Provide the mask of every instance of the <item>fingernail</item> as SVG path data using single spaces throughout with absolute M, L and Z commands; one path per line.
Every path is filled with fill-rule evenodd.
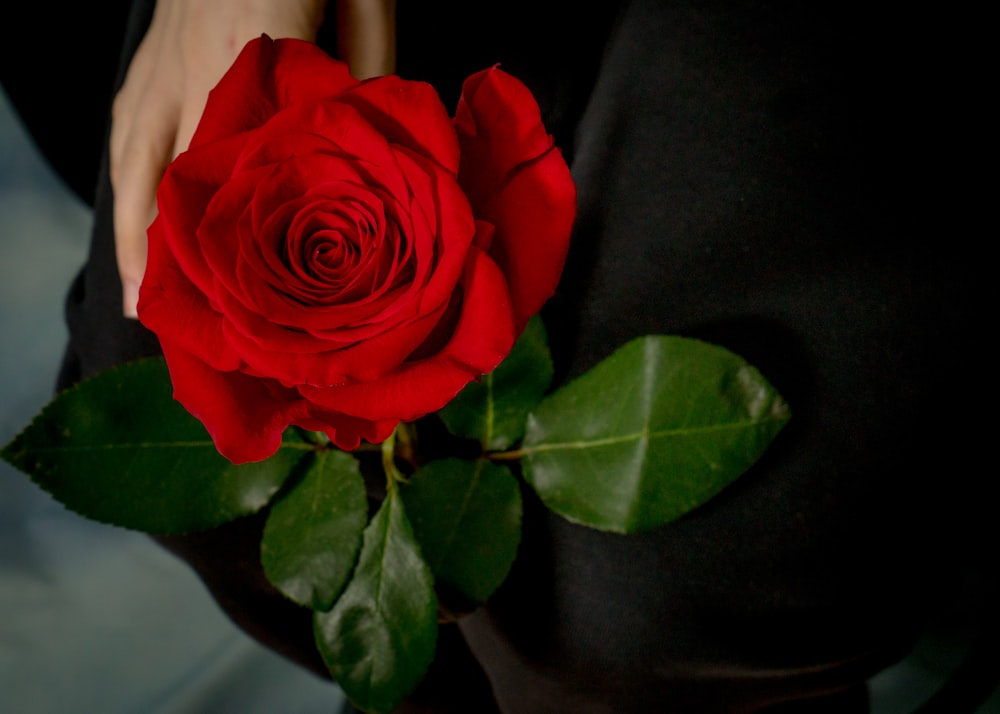
M 122 284 L 123 292 L 122 296 L 123 304 L 123 313 L 126 318 L 137 318 L 137 306 L 139 294 L 139 283 L 131 281 L 127 281 Z

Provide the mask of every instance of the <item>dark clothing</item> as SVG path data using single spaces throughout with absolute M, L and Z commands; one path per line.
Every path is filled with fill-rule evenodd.
M 973 233 L 953 230 L 948 186 L 939 179 L 932 131 L 941 129 L 906 21 L 881 10 L 856 11 L 844 4 L 632 1 L 587 7 L 557 3 L 399 3 L 399 75 L 431 81 L 452 108 L 464 76 L 496 63 L 531 86 L 578 182 L 580 214 L 559 292 L 544 311 L 560 382 L 580 374 L 633 336 L 665 332 L 703 338 L 734 350 L 760 369 L 791 405 L 793 420 L 753 470 L 700 509 L 656 531 L 626 538 L 575 526 L 546 511 L 526 490 L 525 534 L 514 571 L 487 606 L 442 631 L 440 659 L 405 710 L 558 714 L 759 711 L 787 700 L 814 698 L 801 711 L 867 712 L 864 681 L 905 654 L 929 618 L 955 595 L 966 568 L 982 573 L 993 588 L 996 538 L 989 529 L 979 453 L 989 440 L 979 404 L 988 410 L 985 263 Z M 256 547 L 261 518 L 255 516 L 198 536 L 161 541 L 195 566 L 231 617 L 265 643 L 322 672 L 312 644 L 308 615 L 271 592 L 259 572 Z M 121 315 L 106 166 L 97 185 L 92 254 L 67 299 L 71 341 L 60 386 L 127 359 L 157 352 L 155 337 Z M 140 38 L 149 10 L 142 1 L 125 34 L 126 60 Z

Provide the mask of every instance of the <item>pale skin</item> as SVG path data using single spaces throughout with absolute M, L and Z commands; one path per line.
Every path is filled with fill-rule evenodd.
M 145 270 L 147 253 L 146 230 L 156 215 L 155 191 L 169 162 L 188 146 L 211 89 L 228 69 L 246 42 L 265 33 L 274 39 L 285 37 L 314 41 L 326 12 L 336 12 L 339 54 L 346 59 L 354 76 L 360 79 L 392 73 L 395 66 L 395 0 L 334 0 L 328 8 L 324 0 L 158 0 L 149 28 L 130 65 L 122 87 L 113 101 L 110 143 L 110 174 L 113 193 L 116 256 L 123 289 L 123 314 L 135 319 L 139 287 Z

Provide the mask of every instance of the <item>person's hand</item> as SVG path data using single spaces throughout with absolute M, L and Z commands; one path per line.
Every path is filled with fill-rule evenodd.
M 146 268 L 146 230 L 156 214 L 155 192 L 167 164 L 188 146 L 211 89 L 228 69 L 246 42 L 264 32 L 273 38 L 292 37 L 314 42 L 324 16 L 326 0 L 158 0 L 149 28 L 128 68 L 123 85 L 113 101 L 110 143 L 110 175 L 114 198 L 114 224 L 117 262 L 123 290 L 123 313 L 135 318 L 139 286 Z M 360 78 L 391 72 L 394 64 L 394 3 L 383 0 L 342 0 L 338 9 L 338 37 L 354 75 Z

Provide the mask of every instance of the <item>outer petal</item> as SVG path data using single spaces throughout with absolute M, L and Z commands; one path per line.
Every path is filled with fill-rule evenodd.
M 542 124 L 539 107 L 531 92 L 521 81 L 494 67 L 472 75 L 464 82 L 462 95 L 457 106 L 454 122 L 458 134 L 461 150 L 460 182 L 467 193 L 477 214 L 481 204 L 508 182 L 511 173 L 522 164 L 535 159 L 548 151 L 554 143 Z
M 245 360 L 249 367 L 288 384 L 332 385 L 351 380 L 365 381 L 380 378 L 395 368 L 425 339 L 444 310 L 443 305 L 438 312 L 429 314 L 416 321 L 402 325 L 346 348 L 315 353 L 267 351 L 254 342 L 253 337 L 242 333 L 227 322 L 224 326 L 224 334 L 232 346 Z
M 168 341 L 162 345 L 174 387 L 174 396 L 189 412 L 203 423 L 220 453 L 235 464 L 259 461 L 269 458 L 279 448 L 284 430 L 292 424 L 314 431 L 324 431 L 339 449 L 355 450 L 363 439 L 375 443 L 385 440 L 399 422 L 395 419 L 373 421 L 348 415 L 307 402 L 292 390 L 281 389 L 272 382 L 236 372 L 222 372 L 214 369 Z
M 203 115 L 191 141 L 192 147 L 226 137 L 260 126 L 282 108 L 294 103 L 336 96 L 359 82 L 350 75 L 346 64 L 331 57 L 313 43 L 290 38 L 273 40 L 265 34 L 246 44 L 230 68 L 209 95 Z
M 327 389 L 303 386 L 298 389 L 305 397 L 314 403 L 371 420 L 398 419 L 410 421 L 442 408 L 468 383 L 495 368 L 509 353 L 515 338 L 514 326 L 506 283 L 496 264 L 482 251 L 472 247 L 464 283 L 465 293 L 462 311 L 449 342 L 435 355 L 405 364 L 396 372 L 378 381 Z
M 404 80 L 393 74 L 364 82 L 343 95 L 340 100 L 357 108 L 374 127 L 392 143 L 405 146 L 437 162 L 454 175 L 458 173 L 459 157 L 459 145 L 452 122 L 437 92 L 431 85 L 421 82 Z
M 507 277 L 511 292 L 516 328 L 519 333 L 530 319 L 554 293 L 564 266 L 576 212 L 576 189 L 568 168 L 558 150 L 553 148 L 540 159 L 526 166 L 514 175 L 511 180 L 484 208 L 479 217 L 493 223 L 496 228 L 489 252 Z
M 269 381 L 247 376 L 239 372 L 216 370 L 168 339 L 160 339 L 174 388 L 174 396 L 189 412 L 203 423 L 221 454 L 234 463 L 240 463 L 263 460 L 274 454 L 280 444 L 282 433 L 291 421 L 297 406 L 294 392 L 287 392 L 291 399 L 282 398 L 280 391 L 269 389 Z
M 205 296 L 191 282 L 168 248 L 162 232 L 162 222 L 158 217 L 149 230 L 149 256 L 145 276 L 140 288 L 138 315 L 142 324 L 155 333 L 161 342 L 168 341 L 196 355 L 216 369 L 233 370 L 240 366 L 241 360 L 224 339 L 222 328 L 223 317 L 211 308 Z
M 214 276 L 203 255 L 197 236 L 198 229 L 208 206 L 218 190 L 219 185 L 228 179 L 224 163 L 217 161 L 217 153 L 209 150 L 196 153 L 182 153 L 167 168 L 157 190 L 158 215 L 154 222 L 185 274 L 200 289 L 210 294 L 213 290 Z M 213 171 L 212 167 L 221 175 L 210 178 L 204 175 Z
M 351 451 L 357 448 L 363 440 L 372 443 L 380 443 L 387 439 L 399 423 L 398 419 L 375 421 L 356 418 L 341 414 L 327 411 L 316 408 L 317 415 L 315 423 L 308 420 L 296 424 L 312 431 L 324 431 L 336 447 L 345 451 Z

